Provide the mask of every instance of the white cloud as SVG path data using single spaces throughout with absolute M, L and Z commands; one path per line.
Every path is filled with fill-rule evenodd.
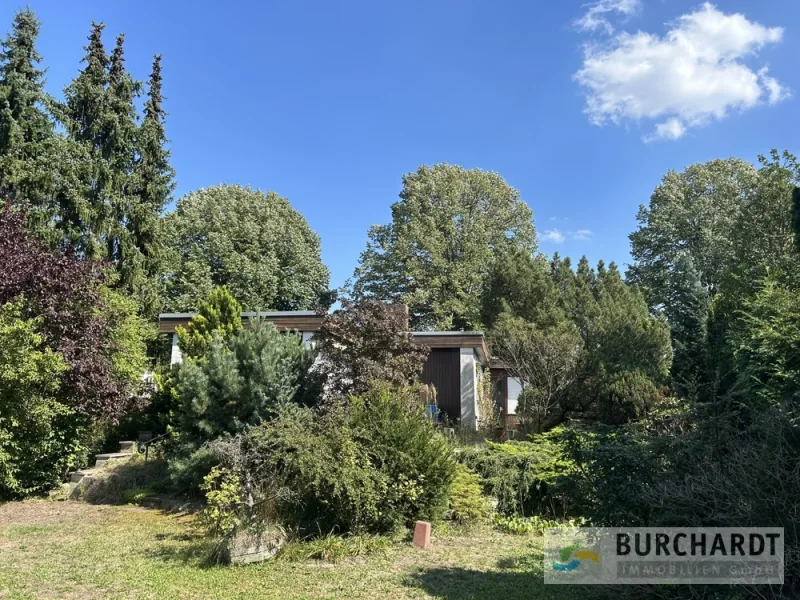
M 586 46 L 583 67 L 573 76 L 586 92 L 586 113 L 593 124 L 658 121 L 652 134 L 645 136 L 645 141 L 680 138 L 690 129 L 727 116 L 731 111 L 748 109 L 764 102 L 774 104 L 788 97 L 790 91 L 768 73 L 765 66 L 756 72 L 743 62 L 766 45 L 781 42 L 783 28 L 766 26 L 748 20 L 743 14 L 725 14 L 707 2 L 694 12 L 680 16 L 671 26 L 664 37 L 641 31 L 633 34 L 623 32 L 613 36 L 605 45 L 590 44 Z
M 570 239 L 575 240 L 579 240 L 586 241 L 590 240 L 593 233 L 591 230 L 585 229 L 580 229 L 569 234 Z
M 774 105 L 783 100 L 788 99 L 791 95 L 790 90 L 781 85 L 775 78 L 767 75 L 767 68 L 762 68 L 759 72 L 759 77 L 769 94 L 768 100 L 770 105 Z
M 644 142 L 650 142 L 662 139 L 671 140 L 676 140 L 682 137 L 686 132 L 686 128 L 679 118 L 672 117 L 663 122 L 656 124 L 655 131 L 651 134 L 644 136 Z
M 635 13 L 638 9 L 640 5 L 640 0 L 595 0 L 583 6 L 587 7 L 587 11 L 581 18 L 576 20 L 575 24 L 578 29 L 584 31 L 594 31 L 601 28 L 610 34 L 615 30 L 607 18 L 608 14 L 618 13 L 629 16 Z
M 542 239 L 548 241 L 553 242 L 557 244 L 561 244 L 565 241 L 566 237 L 562 232 L 557 229 L 551 229 L 544 232 Z

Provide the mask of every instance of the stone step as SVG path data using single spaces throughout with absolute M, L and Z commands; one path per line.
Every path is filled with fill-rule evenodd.
M 103 467 L 110 462 L 117 462 L 127 460 L 131 458 L 133 454 L 129 452 L 118 452 L 114 453 L 104 453 L 95 455 L 95 468 L 99 468 Z
M 92 479 L 93 472 L 88 470 L 77 471 L 70 474 L 69 489 L 69 499 L 77 499 L 77 491 L 81 482 Z
M 120 453 L 126 453 L 131 454 L 135 452 L 136 446 L 136 442 L 132 441 L 120 441 Z
M 95 458 L 99 460 L 105 460 L 126 459 L 131 457 L 131 452 L 115 452 L 113 453 L 104 453 L 95 455 Z
M 85 477 L 90 476 L 91 473 L 87 471 L 76 471 L 71 473 L 70 474 L 70 478 L 69 482 L 77 484 Z

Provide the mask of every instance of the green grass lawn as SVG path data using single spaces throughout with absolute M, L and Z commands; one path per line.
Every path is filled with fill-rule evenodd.
M 0 598 L 249 598 L 373 598 L 524 599 L 529 600 L 585 597 L 576 587 L 543 586 L 540 537 L 513 536 L 486 529 L 458 535 L 434 535 L 432 547 L 424 552 L 404 543 L 396 543 L 384 553 L 332 564 L 317 561 L 295 562 L 280 560 L 242 567 L 204 566 L 208 545 L 200 535 L 190 514 L 168 514 L 154 509 L 41 500 L 0 505 Z

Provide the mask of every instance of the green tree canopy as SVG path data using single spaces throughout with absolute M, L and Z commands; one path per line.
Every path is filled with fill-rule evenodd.
M 305 218 L 290 205 L 289 201 L 273 192 L 266 193 L 237 185 L 222 185 L 192 192 L 179 200 L 175 211 L 166 217 L 166 243 L 169 249 L 168 304 L 173 310 L 194 310 L 215 286 L 226 286 L 246 310 L 293 310 L 312 309 L 325 303 L 329 281 L 329 272 L 322 262 L 319 236 L 309 227 Z
M 392 223 L 373 227 L 369 233 L 369 241 L 355 274 L 354 293 L 357 297 L 370 296 L 392 303 L 409 305 L 411 326 L 416 329 L 473 329 L 481 324 L 481 298 L 490 268 L 498 253 L 515 249 L 532 253 L 536 250 L 536 238 L 531 209 L 519 198 L 519 193 L 495 173 L 439 163 L 432 167 L 424 166 L 404 176 L 400 200 L 392 205 Z
M 24 299 L 20 296 L 16 301 L 0 304 L 0 499 L 6 500 L 46 491 L 58 483 L 75 458 L 73 450 L 79 445 L 76 441 L 63 439 L 74 433 L 74 419 L 72 411 L 54 396 L 60 386 L 62 373 L 68 368 L 61 355 L 46 347 L 40 331 L 43 318 L 26 319 L 24 315 Z M 72 423 L 73 427 L 65 427 L 65 423 Z
M 758 173 L 753 164 L 733 158 L 693 165 L 681 173 L 670 171 L 656 188 L 647 207 L 642 205 L 637 216 L 640 228 L 629 236 L 634 263 L 629 269 L 628 278 L 641 286 L 651 306 L 663 306 L 669 302 L 669 273 L 681 256 L 688 255 L 699 275 L 701 283 L 714 295 L 733 256 L 734 239 L 743 207 L 753 199 L 757 184 Z
M 614 423 L 620 423 L 643 415 L 658 398 L 660 385 L 666 382 L 672 357 L 668 325 L 662 317 L 652 315 L 638 287 L 624 282 L 615 264 L 605 265 L 601 260 L 594 270 L 584 256 L 574 272 L 569 261 L 555 256 L 549 264 L 543 259 L 517 254 L 496 262 L 484 298 L 484 313 L 490 326 L 489 340 L 492 351 L 522 384 L 525 393 L 520 400 L 523 417 L 538 430 L 549 427 L 572 415 Z

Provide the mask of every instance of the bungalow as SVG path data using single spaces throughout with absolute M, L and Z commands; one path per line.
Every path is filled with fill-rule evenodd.
M 420 378 L 423 383 L 435 386 L 438 408 L 453 421 L 467 427 L 476 428 L 478 419 L 478 392 L 483 371 L 490 366 L 490 357 L 483 333 L 479 331 L 427 331 L 413 333 L 414 341 L 431 349 Z M 248 312 L 242 313 L 243 322 L 258 316 L 275 324 L 278 329 L 299 331 L 305 344 L 310 344 L 314 334 L 319 329 L 325 316 L 313 311 L 281 311 L 260 313 Z M 187 325 L 194 313 L 164 313 L 159 316 L 159 332 L 172 335 L 171 363 L 179 363 L 182 359 L 175 328 Z M 507 418 L 516 401 L 514 384 L 509 385 L 509 380 L 503 369 L 491 369 L 496 401 L 502 402 L 503 415 Z

